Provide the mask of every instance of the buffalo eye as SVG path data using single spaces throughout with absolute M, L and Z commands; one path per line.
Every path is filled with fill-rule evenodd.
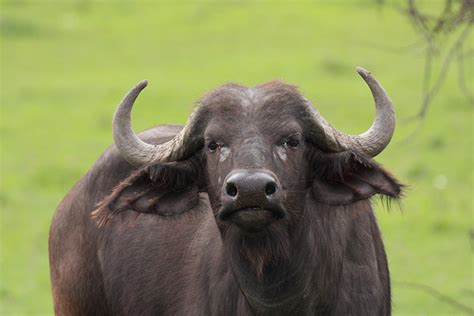
M 212 141 L 210 142 L 209 142 L 207 146 L 209 151 L 211 152 L 215 152 L 220 146 L 219 145 L 216 141 Z
M 300 142 L 298 141 L 300 140 L 296 139 L 291 138 L 286 141 L 286 145 L 288 145 L 290 147 L 294 148 L 298 147 Z

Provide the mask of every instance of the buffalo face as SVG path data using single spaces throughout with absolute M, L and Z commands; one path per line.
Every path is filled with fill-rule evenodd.
M 123 157 L 139 170 L 126 180 L 107 198 L 103 201 L 95 213 L 102 223 L 112 216 L 103 209 L 108 209 L 115 213 L 129 209 L 147 213 L 155 213 L 166 216 L 180 214 L 193 209 L 198 201 L 198 192 L 206 192 L 219 227 L 223 234 L 229 230 L 247 235 L 270 231 L 287 234 L 303 219 L 307 202 L 330 205 L 343 205 L 366 199 L 378 193 L 398 198 L 401 185 L 371 159 L 388 145 L 395 127 L 395 117 L 390 99 L 382 87 L 366 70 L 358 68 L 359 73 L 369 86 L 376 104 L 376 116 L 370 129 L 359 135 L 348 135 L 333 128 L 295 87 L 281 82 L 270 82 L 253 88 L 249 88 L 234 84 L 227 84 L 211 92 L 202 99 L 182 130 L 170 140 L 161 144 L 146 143 L 136 136 L 131 129 L 130 114 L 134 102 L 147 82 L 141 82 L 127 94 L 115 113 L 113 125 L 115 143 Z
M 295 116 L 298 112 L 297 107 L 304 107 L 304 101 L 293 87 L 280 83 L 273 82 L 252 89 L 234 85 L 227 85 L 210 94 L 202 101 L 201 106 L 209 109 L 212 114 L 204 132 L 204 146 L 209 197 L 220 228 L 233 224 L 248 233 L 261 231 L 272 225 L 285 225 L 304 208 L 304 197 L 309 177 L 309 162 L 305 159 L 306 143 L 303 128 Z

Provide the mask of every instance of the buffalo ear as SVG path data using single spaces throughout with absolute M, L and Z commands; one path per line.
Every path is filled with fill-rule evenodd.
M 154 214 L 166 217 L 180 215 L 190 210 L 196 206 L 199 200 L 199 194 L 197 184 L 197 176 L 189 161 L 184 161 L 167 164 L 158 164 L 137 170 L 116 186 L 110 194 L 97 204 L 97 208 L 92 212 L 92 216 L 100 226 L 104 225 L 113 216 L 122 212 L 131 210 L 137 212 Z
M 332 154 L 321 160 L 320 171 L 316 170 L 316 174 L 313 180 L 312 191 L 315 199 L 323 203 L 333 205 L 344 205 L 367 199 L 377 194 L 379 194 L 393 198 L 398 198 L 401 196 L 403 187 L 393 176 L 371 160 L 353 153 L 345 153 L 341 154 Z

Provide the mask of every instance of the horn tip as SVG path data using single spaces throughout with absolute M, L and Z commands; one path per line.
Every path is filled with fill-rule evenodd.
M 148 84 L 148 80 L 143 80 L 139 82 L 139 83 L 135 86 L 141 90 L 145 88 Z
M 369 77 L 371 75 L 370 71 L 369 71 L 366 69 L 362 67 L 356 67 L 356 70 L 359 75 L 363 78 L 365 79 Z

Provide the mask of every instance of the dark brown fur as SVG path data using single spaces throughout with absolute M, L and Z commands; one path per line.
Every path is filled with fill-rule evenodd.
M 370 159 L 355 152 L 325 153 L 306 134 L 307 105 L 295 87 L 278 82 L 271 82 L 252 89 L 232 84 L 221 87 L 202 99 L 197 114 L 203 116 L 195 139 L 204 146 L 191 157 L 171 164 L 159 164 L 136 170 L 122 159 L 115 146 L 110 148 L 68 194 L 60 205 L 53 219 L 50 236 L 50 259 L 55 313 L 60 315 L 205 315 L 389 315 L 391 311 L 389 271 L 381 237 L 369 200 L 376 193 L 395 198 L 400 196 L 401 186 L 392 176 Z M 272 171 L 278 178 L 285 193 L 283 203 L 289 215 L 261 232 L 253 233 L 244 232 L 231 223 L 215 219 L 223 203 L 220 197 L 223 178 L 234 169 L 255 169 Z M 159 126 L 139 136 L 151 143 L 160 143 L 168 140 L 180 130 L 178 126 Z M 210 153 L 205 147 L 212 139 L 222 143 L 222 151 Z M 285 146 L 287 137 L 297 137 L 301 144 L 296 149 Z

